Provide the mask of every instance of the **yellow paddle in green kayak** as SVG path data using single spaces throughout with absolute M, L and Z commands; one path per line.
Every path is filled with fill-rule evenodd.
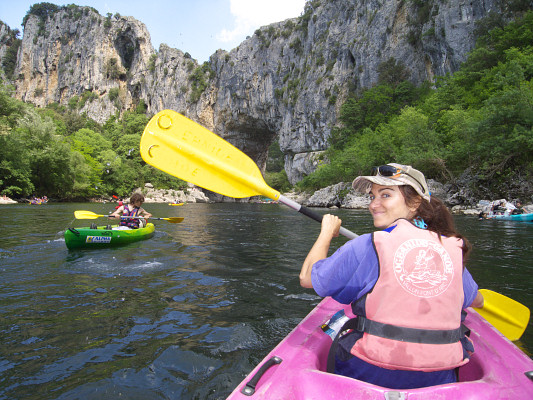
M 202 126 L 178 113 L 171 110 L 164 110 L 155 115 L 148 123 L 141 138 L 140 147 L 141 156 L 147 163 L 172 175 L 206 189 L 229 197 L 240 198 L 262 195 L 278 201 L 321 223 L 322 216 L 283 196 L 277 191 L 266 184 L 258 167 L 252 159 L 231 144 Z M 350 239 L 358 236 L 354 233 L 341 226 L 340 233 Z
M 323 217 L 285 197 L 266 184 L 259 169 L 253 160 L 241 151 L 217 135 L 193 121 L 171 110 L 164 110 L 155 115 L 146 126 L 140 142 L 140 153 L 145 162 L 172 175 L 206 189 L 226 196 L 240 198 L 261 195 L 280 202 L 320 222 Z M 529 309 L 516 301 L 494 292 L 481 289 L 486 301 L 484 307 L 476 310 L 509 339 L 516 340 L 520 337 L 528 323 L 529 317 Z M 352 232 L 342 227 L 340 233 L 350 238 L 358 236 Z
M 74 212 L 74 215 L 76 219 L 95 219 L 101 217 L 109 217 L 109 215 L 102 215 L 96 214 L 90 211 L 79 210 Z M 156 218 L 152 217 L 149 219 L 156 220 L 165 220 L 171 223 L 180 223 L 185 219 L 182 217 L 176 217 L 160 218 Z M 138 219 L 142 217 L 134 217 L 125 216 L 120 218 L 136 218 Z
M 530 311 L 527 307 L 516 301 L 508 297 L 493 291 L 485 289 L 479 289 L 484 298 L 484 304 L 483 308 L 473 308 L 511 341 L 516 341 L 522 336 L 528 324 L 530 317 Z

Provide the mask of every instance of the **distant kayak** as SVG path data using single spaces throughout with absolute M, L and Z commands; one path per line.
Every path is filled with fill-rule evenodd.
M 137 229 L 117 229 L 117 226 L 113 226 L 109 229 L 103 226 L 93 229 L 88 227 L 80 228 L 70 228 L 65 231 L 64 236 L 66 245 L 68 249 L 88 248 L 101 248 L 119 246 L 147 239 L 153 236 L 155 231 L 155 227 L 152 223 L 148 223 L 146 227 Z
M 468 363 L 458 369 L 459 382 L 415 389 L 389 389 L 346 377 L 325 372 L 328 352 L 332 342 L 330 335 L 321 328 L 338 310 L 350 308 L 328 297 L 323 300 L 300 324 L 279 343 L 232 393 L 228 400 L 242 399 L 286 400 L 299 399 L 311 400 L 404 399 L 412 400 L 421 399 L 518 399 L 533 398 L 533 361 L 470 307 L 464 324 L 472 331 L 470 337 L 474 343 L 475 351 Z
M 486 217 L 489 219 L 501 220 L 510 221 L 531 222 L 533 222 L 533 213 L 528 213 L 524 214 L 520 214 L 502 215 L 490 215 L 490 214 Z
M 45 204 L 48 202 L 48 198 L 45 196 L 41 198 L 34 198 L 30 200 L 29 204 L 34 205 L 40 205 Z

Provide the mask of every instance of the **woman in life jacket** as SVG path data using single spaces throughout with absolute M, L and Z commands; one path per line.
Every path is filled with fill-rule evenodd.
M 379 231 L 363 235 L 349 241 L 328 257 L 331 240 L 338 235 L 342 220 L 330 214 L 324 216 L 320 233 L 303 264 L 300 275 L 300 282 L 303 287 L 313 288 L 319 296 L 331 296 L 340 303 L 351 304 L 354 317 L 347 322 L 334 342 L 328 362 L 328 371 L 392 389 L 407 389 L 437 385 L 456 381 L 455 369 L 466 363 L 474 350 L 462 324 L 462 310 L 470 306 L 483 307 L 483 299 L 474 280 L 464 264 L 471 247 L 467 239 L 456 231 L 451 213 L 439 199 L 431 196 L 424 175 L 410 166 L 390 163 L 373 169 L 371 175 L 357 177 L 353 183 L 354 190 L 369 193 L 371 202 L 369 208 L 375 226 Z
M 138 192 L 134 192 L 130 198 L 129 204 L 123 205 L 117 208 L 113 213 L 108 216 L 111 218 L 115 218 L 120 219 L 120 226 L 123 226 L 135 229 L 146 226 L 146 219 L 150 218 L 152 215 L 145 210 L 141 207 L 144 202 L 144 196 Z

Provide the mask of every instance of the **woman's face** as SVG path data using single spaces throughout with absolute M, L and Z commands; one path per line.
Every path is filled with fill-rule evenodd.
M 369 210 L 373 218 L 375 228 L 384 229 L 392 225 L 399 218 L 411 219 L 415 216 L 416 208 L 411 208 L 407 206 L 405 199 L 398 186 L 382 186 L 377 184 L 373 184 L 370 193 L 371 202 L 369 206 Z

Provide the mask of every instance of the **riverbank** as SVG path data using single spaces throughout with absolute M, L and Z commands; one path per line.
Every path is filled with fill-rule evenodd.
M 343 182 L 324 188 L 312 193 L 295 191 L 282 194 L 286 197 L 307 207 L 358 209 L 367 209 L 369 204 L 368 196 L 357 192 L 351 187 L 351 183 Z M 189 187 L 186 191 L 176 190 L 154 189 L 151 184 L 147 184 L 143 191 L 147 203 L 207 203 L 262 202 L 263 196 L 240 199 L 236 199 L 224 196 L 195 187 Z M 428 185 L 431 193 L 445 202 L 454 214 L 477 215 L 483 211 L 487 212 L 487 205 L 494 199 L 473 199 L 472 196 L 467 196 L 468 191 L 461 189 L 455 189 L 450 185 L 445 185 L 430 179 Z M 523 207 L 526 212 L 533 212 L 533 202 L 521 200 L 527 204 Z
M 301 193 L 291 192 L 283 195 L 298 203 L 308 207 L 336 208 L 357 209 L 367 209 L 370 202 L 367 195 L 356 192 L 351 186 L 351 183 L 343 182 L 319 190 L 313 193 Z M 471 196 L 467 196 L 467 191 L 463 189 L 455 189 L 450 185 L 445 185 L 433 180 L 429 179 L 428 186 L 432 196 L 435 196 L 442 200 L 450 209 L 455 214 L 477 215 L 483 211 L 487 212 L 487 204 L 489 204 L 495 199 L 475 199 Z M 533 202 L 529 199 L 521 199 L 524 204 L 523 208 L 525 212 L 533 212 Z M 506 200 L 513 201 L 518 199 L 508 199 Z
M 343 182 L 312 192 L 298 192 L 294 191 L 282 194 L 286 197 L 307 207 L 358 209 L 367 209 L 369 204 L 368 196 L 357 192 L 352 188 L 350 182 Z M 146 183 L 144 188 L 138 188 L 145 195 L 145 203 L 206 203 L 263 202 L 264 197 L 260 196 L 238 199 L 228 197 L 202 189 L 191 184 L 186 190 L 163 189 L 155 189 L 151 183 Z M 429 178 L 428 183 L 431 194 L 441 199 L 451 210 L 455 214 L 477 215 L 481 212 L 486 211 L 486 205 L 497 199 L 477 199 L 469 193 L 468 189 L 441 183 Z M 524 212 L 533 212 L 533 199 L 519 199 L 524 206 Z M 18 202 L 9 198 L 5 199 L 0 198 L 0 204 L 14 204 Z M 113 202 L 117 200 L 100 198 L 101 199 L 91 199 L 92 202 Z M 513 202 L 518 199 L 505 199 Z

